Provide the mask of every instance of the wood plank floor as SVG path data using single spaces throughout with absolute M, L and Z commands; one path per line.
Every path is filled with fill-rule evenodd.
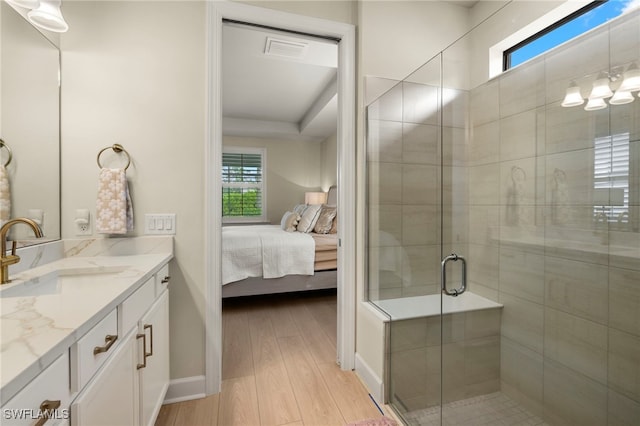
M 314 293 L 297 294 L 225 300 L 223 307 L 223 353 L 222 392 L 203 399 L 162 406 L 155 426 L 206 426 L 318 425 L 325 426 L 342 425 L 364 419 L 383 417 L 354 372 L 341 370 L 336 363 L 336 293 Z

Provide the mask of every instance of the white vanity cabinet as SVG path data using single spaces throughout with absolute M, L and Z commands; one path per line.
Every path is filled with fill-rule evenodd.
M 69 354 L 65 352 L 42 372 L 6 404 L 2 408 L 2 415 L 0 424 L 13 425 L 33 425 L 40 424 L 53 425 L 68 424 L 69 412 L 69 405 L 72 397 L 69 386 Z M 48 413 L 48 419 L 41 418 L 44 413 Z
M 142 366 L 139 370 L 140 392 L 140 412 L 141 426 L 152 426 L 158 414 L 168 387 L 169 381 L 169 306 L 168 290 L 164 290 L 151 308 L 139 323 L 138 335 L 144 335 L 143 343 L 145 343 Z
M 159 284 L 168 274 L 167 265 L 143 284 L 117 308 L 118 337 L 112 347 L 96 355 L 98 357 L 106 356 L 96 373 L 86 384 L 80 381 L 78 385 L 79 393 L 71 405 L 71 426 L 107 425 L 112 426 L 153 425 L 165 396 L 169 382 L 169 296 L 166 286 L 160 288 Z M 91 334 L 95 329 L 108 330 L 113 321 L 108 314 L 104 319 L 74 345 L 71 349 L 73 359 L 83 360 L 83 353 L 74 354 L 74 350 L 82 349 L 83 345 L 79 344 L 84 339 L 97 339 Z M 78 362 L 79 371 L 78 378 L 86 377 L 92 371 L 82 373 L 97 363 L 84 362 L 90 367 L 82 368 L 82 362 Z M 109 344 L 109 333 L 101 337 L 106 342 L 105 346 Z

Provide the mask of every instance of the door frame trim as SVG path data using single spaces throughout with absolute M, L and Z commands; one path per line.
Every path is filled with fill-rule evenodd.
M 207 395 L 220 392 L 222 379 L 222 310 L 221 287 L 221 217 L 219 203 L 221 196 L 222 110 L 221 95 L 222 19 L 233 19 L 291 30 L 308 32 L 335 37 L 341 40 L 338 45 L 338 121 L 337 142 L 338 174 L 338 221 L 341 225 L 338 231 L 339 244 L 338 255 L 338 303 L 337 358 L 343 370 L 355 369 L 356 312 L 356 130 L 355 29 L 354 25 L 226 1 L 208 1 L 206 23 L 206 55 L 207 61 L 205 153 L 204 219 L 205 333 L 205 391 Z

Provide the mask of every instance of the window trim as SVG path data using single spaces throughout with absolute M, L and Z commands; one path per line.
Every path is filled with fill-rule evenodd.
M 574 20 L 609 1 L 610 0 L 595 0 L 588 4 L 550 25 L 503 51 L 502 66 L 502 72 L 506 71 L 512 68 L 511 63 L 511 54 L 521 48 L 531 43 L 567 23 Z
M 258 147 L 225 146 L 222 150 L 222 154 L 228 153 L 233 154 L 257 154 L 261 155 L 262 170 L 261 183 L 261 205 L 262 215 L 258 216 L 227 216 L 221 215 L 223 223 L 231 224 L 232 223 L 259 223 L 268 221 L 267 216 L 267 171 L 266 167 L 267 161 L 267 149 Z M 221 184 L 221 189 L 224 189 L 226 184 L 223 179 Z M 222 198 L 220 201 L 222 209 Z

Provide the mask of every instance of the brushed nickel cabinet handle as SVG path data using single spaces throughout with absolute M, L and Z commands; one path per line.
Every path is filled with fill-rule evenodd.
M 42 416 L 34 426 L 42 426 L 50 419 L 52 415 L 52 411 L 60 407 L 61 403 L 61 400 L 46 400 L 41 403 L 39 408 Z
M 93 354 L 95 355 L 106 352 L 110 349 L 117 339 L 117 335 L 107 335 L 105 338 L 105 346 L 99 347 L 101 346 L 98 346 L 94 347 Z
M 142 338 L 143 340 L 143 363 L 141 364 L 137 364 L 137 369 L 145 368 L 146 366 L 146 359 L 147 355 L 146 350 L 146 333 L 139 333 L 141 334 L 136 334 L 136 339 L 138 339 Z
M 169 277 L 168 275 L 164 277 L 161 281 L 161 283 L 163 283 L 164 284 L 169 282 L 170 280 L 170 275 Z
M 152 324 L 145 324 L 143 328 L 145 329 L 143 330 L 150 329 L 150 352 L 146 353 L 145 352 L 145 356 L 153 356 L 153 329 Z M 146 352 L 146 348 L 145 346 L 145 350 Z

